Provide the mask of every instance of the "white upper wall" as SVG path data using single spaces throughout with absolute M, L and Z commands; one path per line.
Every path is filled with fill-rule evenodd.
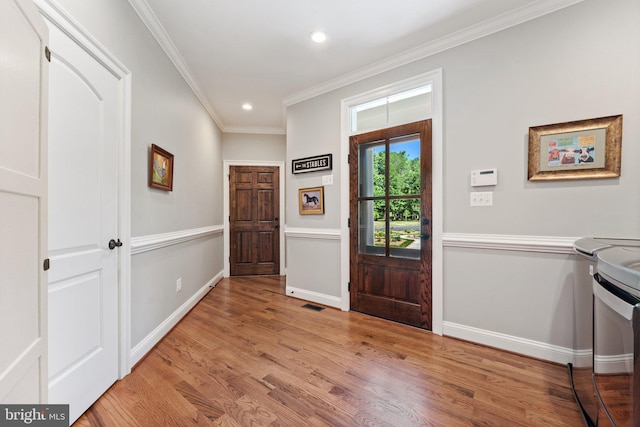
M 286 161 L 286 135 L 268 134 L 228 133 L 224 133 L 222 137 L 222 154 L 223 160 L 237 160 Z

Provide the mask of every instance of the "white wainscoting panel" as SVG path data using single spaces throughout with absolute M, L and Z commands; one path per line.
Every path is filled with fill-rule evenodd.
M 337 308 L 342 310 L 342 301 L 340 285 L 340 251 L 341 231 L 337 229 L 315 229 L 286 227 L 285 232 L 287 251 L 287 278 L 286 295 Z

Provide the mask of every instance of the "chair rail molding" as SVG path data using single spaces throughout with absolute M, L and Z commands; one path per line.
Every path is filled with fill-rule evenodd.
M 443 247 L 453 247 L 496 250 L 535 252 L 564 254 L 573 254 L 573 244 L 579 237 L 537 236 L 517 235 L 479 234 L 449 233 L 444 233 L 443 238 Z
M 284 233 L 287 238 L 313 239 L 336 240 L 341 240 L 341 230 L 337 229 L 329 229 L 307 228 L 286 227 Z
M 182 243 L 192 240 L 214 235 L 222 235 L 224 229 L 223 225 L 216 225 L 191 229 L 145 236 L 131 237 L 131 254 L 133 255 L 162 248 L 165 247 Z

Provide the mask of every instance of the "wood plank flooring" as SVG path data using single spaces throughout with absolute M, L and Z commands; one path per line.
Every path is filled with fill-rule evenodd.
M 306 302 L 284 295 L 284 276 L 224 278 L 134 369 L 124 380 L 118 382 L 76 422 L 75 426 L 391 426 L 583 426 L 582 420 L 570 388 L 566 367 L 432 334 L 427 331 L 353 312 L 343 312 L 332 308 L 316 311 L 302 307 Z

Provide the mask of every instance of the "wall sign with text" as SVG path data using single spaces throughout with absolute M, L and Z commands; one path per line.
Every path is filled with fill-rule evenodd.
M 292 162 L 292 173 L 296 174 L 300 173 L 327 170 L 332 170 L 332 154 L 326 154 L 324 155 L 316 156 L 298 159 L 294 159 Z

